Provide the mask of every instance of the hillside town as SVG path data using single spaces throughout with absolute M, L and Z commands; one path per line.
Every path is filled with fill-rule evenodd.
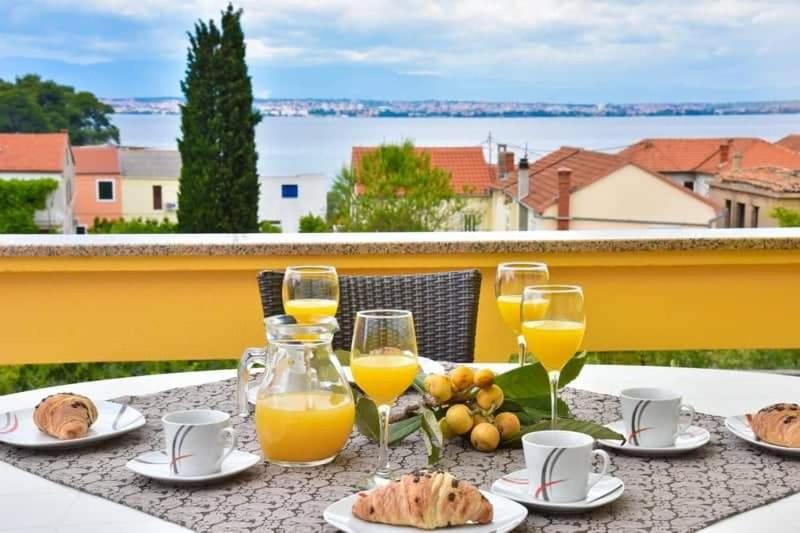
M 448 223 L 448 231 L 520 231 L 581 229 L 773 227 L 779 225 L 771 213 L 776 208 L 800 209 L 800 135 L 792 133 L 774 144 L 760 138 L 656 138 L 640 140 L 615 154 L 564 146 L 535 160 L 519 156 L 505 144 L 493 145 L 490 153 L 480 146 L 417 146 L 416 151 L 429 155 L 432 166 L 448 173 L 453 190 L 464 200 L 464 208 Z M 66 133 L 0 134 L 0 179 L 54 178 L 59 186 L 50 196 L 46 209 L 36 213 L 35 221 L 42 232 L 89 233 L 96 219 L 177 219 L 181 159 L 178 151 L 114 145 L 72 147 Z M 323 218 L 327 210 L 328 177 L 320 173 L 289 176 L 260 176 L 259 220 L 267 221 L 286 233 L 298 232 L 300 218 L 310 213 Z M 357 172 L 364 156 L 378 147 L 353 146 L 350 167 Z

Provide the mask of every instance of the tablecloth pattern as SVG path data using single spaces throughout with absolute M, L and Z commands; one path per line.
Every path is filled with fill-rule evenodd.
M 163 448 L 160 416 L 167 411 L 209 407 L 235 413 L 234 397 L 235 382 L 229 380 L 192 387 L 173 389 L 152 395 L 121 398 L 145 414 L 148 423 L 138 431 L 90 448 L 45 452 L 0 445 L 0 460 L 47 479 L 131 507 L 198 532 L 229 533 L 335 531 L 322 521 L 323 510 L 331 503 L 356 491 L 357 483 L 373 468 L 378 446 L 355 431 L 345 449 L 332 464 L 312 469 L 289 469 L 261 463 L 237 477 L 209 486 L 172 486 L 140 477 L 124 468 L 127 461 L 144 452 Z M 724 518 L 800 492 L 800 461 L 768 453 L 742 442 L 725 431 L 722 418 L 699 413 L 695 423 L 711 431 L 710 445 L 687 455 L 670 458 L 639 458 L 612 453 L 612 472 L 624 480 L 626 488 L 623 496 L 615 503 L 586 514 L 561 516 L 531 512 L 519 531 L 608 533 L 613 532 L 693 532 Z M 525 466 L 521 450 L 502 450 L 489 454 L 474 451 L 469 445 L 458 440 L 448 442 L 440 467 L 487 490 L 499 476 Z M 578 417 L 606 423 L 619 419 L 619 401 L 614 397 L 569 389 L 563 395 Z M 419 435 L 413 435 L 391 450 L 391 458 L 404 472 L 426 467 L 425 447 Z M 239 433 L 240 448 L 257 453 L 259 449 L 252 420 L 235 417 L 233 423 Z

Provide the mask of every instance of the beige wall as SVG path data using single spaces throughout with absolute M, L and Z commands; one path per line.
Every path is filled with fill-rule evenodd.
M 783 207 L 791 209 L 800 210 L 800 195 L 796 194 L 792 195 L 788 194 L 779 196 L 773 196 L 765 191 L 742 184 L 720 186 L 712 183 L 711 190 L 711 197 L 724 207 L 728 199 L 731 203 L 730 227 L 736 227 L 736 203 L 743 203 L 745 207 L 744 227 L 778 227 L 778 221 L 770 216 L 770 212 L 776 207 Z M 758 220 L 754 225 L 754 206 L 758 206 Z M 725 226 L 724 220 L 719 226 Z
M 139 218 L 154 218 L 159 220 L 166 218 L 175 221 L 177 217 L 176 211 L 170 211 L 165 208 L 167 203 L 177 203 L 178 180 L 173 178 L 140 178 L 122 177 L 122 215 L 124 219 Z M 162 210 L 153 210 L 153 185 L 162 185 Z
M 687 225 L 707 225 L 717 214 L 712 206 L 648 173 L 633 165 L 627 165 L 605 177 L 573 193 L 570 204 L 570 216 L 580 218 L 610 219 L 630 222 L 575 220 L 570 221 L 570 229 L 623 229 L 667 226 L 672 227 Z M 556 229 L 556 220 L 538 219 L 536 229 Z M 557 205 L 552 205 L 542 214 L 546 217 L 557 217 Z
M 475 231 L 487 231 L 492 229 L 493 212 L 492 209 L 492 199 L 489 195 L 484 197 L 464 197 L 465 205 L 463 209 L 452 217 L 449 223 L 449 230 L 456 231 L 464 231 L 465 222 L 463 217 L 467 213 L 474 213 L 480 216 L 480 223 L 478 227 Z

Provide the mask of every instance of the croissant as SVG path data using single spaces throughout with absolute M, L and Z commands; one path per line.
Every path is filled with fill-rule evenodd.
M 33 415 L 34 421 L 39 430 L 61 440 L 68 440 L 82 437 L 86 435 L 91 425 L 97 420 L 98 414 L 95 404 L 88 398 L 84 396 L 70 393 L 58 393 L 45 398 L 35 407 Z
M 493 510 L 492 505 L 477 488 L 468 483 L 456 479 L 448 473 L 420 473 L 404 475 L 398 480 L 369 492 L 359 493 L 351 511 L 355 517 L 366 521 L 401 526 L 411 526 L 423 529 L 433 529 L 471 523 L 487 524 L 493 520 Z
M 796 404 L 779 403 L 763 408 L 754 415 L 749 414 L 745 416 L 758 439 L 777 445 L 796 448 L 800 447 L 800 406 Z

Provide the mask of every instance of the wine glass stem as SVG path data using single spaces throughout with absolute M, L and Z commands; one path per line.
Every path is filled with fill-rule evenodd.
M 527 357 L 527 344 L 524 336 L 519 334 L 518 338 L 519 348 L 519 366 L 521 367 L 525 366 Z
M 550 388 L 551 404 L 551 429 L 556 429 L 558 420 L 558 388 L 560 377 L 560 371 L 556 370 L 548 372 Z
M 382 404 L 377 406 L 378 410 L 380 423 L 380 445 L 378 462 L 378 466 L 376 472 L 376 476 L 382 477 L 388 479 L 391 477 L 391 467 L 389 461 L 389 423 L 391 406 L 387 404 Z

